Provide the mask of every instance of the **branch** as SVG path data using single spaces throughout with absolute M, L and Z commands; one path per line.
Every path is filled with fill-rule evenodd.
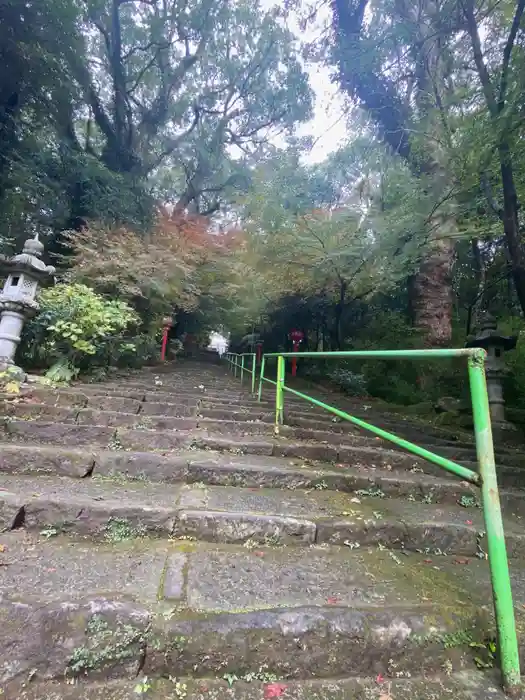
M 485 171 L 480 174 L 480 181 L 481 187 L 484 193 L 490 208 L 491 208 L 495 215 L 503 222 L 503 209 L 497 202 L 494 198 L 490 181 Z
M 504 109 L 507 88 L 508 84 L 508 73 L 511 56 L 517 33 L 520 27 L 522 17 L 525 10 L 525 0 L 519 0 L 516 9 L 511 28 L 506 44 L 504 48 L 498 100 L 498 111 L 500 112 Z
M 146 170 L 149 172 L 159 166 L 165 158 L 172 154 L 175 149 L 192 133 L 198 124 L 200 117 L 200 113 L 198 105 L 194 105 L 194 117 L 191 124 L 187 130 L 175 138 L 171 140 L 169 146 L 156 158 L 154 163 L 148 166 Z
M 489 112 L 493 118 L 498 115 L 498 106 L 495 99 L 494 91 L 488 70 L 485 63 L 483 55 L 478 27 L 474 13 L 474 9 L 473 0 L 467 0 L 462 3 L 463 11 L 466 21 L 468 34 L 470 34 L 475 63 Z

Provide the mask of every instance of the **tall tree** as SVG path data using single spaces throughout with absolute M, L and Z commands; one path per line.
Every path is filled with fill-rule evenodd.
M 475 109 L 476 118 L 483 120 L 485 139 L 480 151 L 481 157 L 478 161 L 478 175 L 481 186 L 493 211 L 502 223 L 514 285 L 522 311 L 525 315 L 525 254 L 522 241 L 523 224 L 520 220 L 520 206 L 518 188 L 516 182 L 516 154 L 522 155 L 519 143 L 524 135 L 521 125 L 523 117 L 523 92 L 525 88 L 525 34 L 523 23 L 525 0 L 501 3 L 485 2 L 479 5 L 470 0 L 459 0 L 458 6 L 464 21 L 464 32 L 470 40 L 468 73 L 476 75 L 479 88 L 474 91 Z M 499 173 L 491 167 L 495 155 Z
M 418 270 L 411 279 L 412 307 L 415 325 L 424 331 L 428 343 L 432 345 L 448 344 L 451 337 L 452 292 L 451 288 L 454 245 L 451 235 L 455 234 L 457 228 L 453 203 L 455 185 L 449 170 L 449 138 L 445 99 L 450 77 L 450 62 L 447 50 L 447 39 L 455 30 L 457 19 L 455 12 L 448 15 L 444 6 L 432 0 L 424 0 L 416 4 L 404 0 L 386 1 L 373 6 L 368 0 L 332 0 L 336 40 L 335 59 L 339 65 L 341 85 L 346 92 L 357 99 L 378 126 L 383 139 L 404 160 L 436 203 L 431 222 L 431 234 Z
M 293 37 L 283 26 L 277 10 L 264 11 L 259 2 L 218 0 L 83 0 L 86 53 L 71 54 L 70 63 L 82 90 L 89 114 L 83 122 L 82 139 L 85 150 L 99 157 L 109 169 L 141 179 L 156 173 L 163 166 L 172 168 L 171 186 L 176 188 L 177 206 L 207 213 L 215 212 L 220 205 L 220 193 L 237 183 L 239 168 L 276 133 L 309 117 L 311 106 L 311 96 L 306 77 L 298 58 Z

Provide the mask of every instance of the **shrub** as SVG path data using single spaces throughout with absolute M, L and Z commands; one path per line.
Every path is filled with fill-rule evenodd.
M 41 312 L 26 325 L 21 345 L 22 362 L 33 367 L 52 369 L 51 373 L 56 380 L 63 374 L 65 379 L 69 379 L 81 370 L 89 370 L 96 366 L 115 365 L 123 358 L 135 357 L 138 349 L 137 339 L 125 334 L 140 321 L 133 309 L 125 302 L 107 299 L 83 284 L 59 284 L 53 287 L 42 291 L 39 296 Z

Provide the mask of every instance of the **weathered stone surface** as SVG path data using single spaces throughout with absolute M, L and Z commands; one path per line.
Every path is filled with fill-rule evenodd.
M 322 489 L 312 492 L 297 490 L 287 490 L 283 492 L 273 489 L 211 486 L 206 488 L 199 488 L 183 489 L 179 503 L 180 508 L 196 508 L 201 507 L 219 511 L 288 515 L 294 517 L 301 517 L 318 518 L 330 515 L 337 516 L 351 508 L 350 497 L 346 494 Z M 366 514 L 370 509 L 364 505 L 360 507 Z
M 100 411 L 88 408 L 80 411 L 78 415 L 78 423 L 81 424 L 136 428 L 136 429 L 189 431 L 197 428 L 197 419 L 163 416 L 152 416 L 144 414 L 133 414 L 104 411 Z
M 195 444 L 201 449 L 209 449 L 223 451 L 227 451 L 239 454 L 246 453 L 260 455 L 272 455 L 274 447 L 272 442 L 243 440 L 238 438 L 238 436 L 224 437 L 218 437 L 199 434 L 195 438 Z
M 147 533 L 167 536 L 171 533 L 176 515 L 174 509 L 159 506 L 155 507 L 123 502 L 119 497 L 102 503 L 88 498 L 77 497 L 66 502 L 59 498 L 40 497 L 31 500 L 25 504 L 24 526 L 30 529 L 56 529 L 60 532 L 100 538 L 139 537 Z M 125 534 L 120 534 L 123 529 Z
M 199 414 L 205 418 L 216 420 L 227 420 L 234 421 L 238 420 L 243 421 L 248 419 L 253 420 L 258 420 L 265 423 L 273 424 L 274 416 L 271 412 L 262 410 L 255 408 L 247 407 L 242 410 L 233 410 L 214 408 L 209 408 L 202 406 L 204 407 L 199 408 Z
M 47 423 L 34 421 L 12 420 L 7 423 L 5 434 L 0 437 L 4 440 L 24 440 L 47 444 L 53 444 L 61 446 L 98 445 L 108 445 L 115 433 L 114 429 L 97 426 L 81 426 L 62 423 Z
M 126 449 L 139 450 L 167 450 L 184 449 L 190 446 L 194 442 L 191 433 L 183 431 L 174 432 L 149 430 L 145 429 L 119 429 L 117 436 L 118 442 Z
M 4 402 L 3 411 L 3 416 L 11 416 L 21 420 L 27 420 L 29 421 L 37 419 L 45 421 L 53 421 L 65 423 L 74 423 L 79 409 L 69 407 L 46 404 L 30 403 L 21 401 L 20 403 Z
M 134 427 L 140 417 L 135 413 L 130 413 L 106 411 L 90 408 L 85 408 L 78 411 L 77 422 L 80 425 L 92 425 L 114 427 Z
M 175 537 L 196 537 L 205 541 L 233 543 L 242 543 L 250 540 L 256 542 L 280 544 L 301 544 L 312 543 L 315 538 L 315 524 L 309 521 L 290 517 L 270 515 L 254 515 L 247 513 L 214 512 L 205 510 L 184 510 L 179 512 L 179 517 L 174 526 L 173 533 Z
M 273 431 L 273 425 L 268 423 L 258 422 L 250 418 L 247 414 L 243 419 L 235 420 L 220 420 L 205 418 L 199 418 L 199 429 L 212 433 L 240 436 L 241 435 L 272 435 Z
M 106 599 L 102 597 L 79 601 L 67 601 L 52 603 L 46 605 L 8 600 L 0 601 L 0 624 L 2 628 L 0 639 L 0 682 L 4 684 L 27 681 L 29 675 L 36 681 L 48 679 L 61 679 L 66 675 L 70 676 L 113 677 L 134 677 L 139 670 L 145 651 L 146 629 L 150 619 L 147 611 L 139 605 Z
M 197 414 L 197 401 L 187 401 L 176 403 L 155 403 L 150 401 L 143 404 L 141 408 L 141 415 L 150 416 L 156 416 L 187 417 Z
M 94 456 L 88 451 L 80 451 L 70 450 L 53 447 L 32 447 L 18 445 L 0 444 L 0 472 L 14 474 L 38 474 L 61 475 L 81 478 L 86 476 L 92 468 L 94 463 Z
M 181 456 L 166 457 L 160 454 L 147 452 L 105 451 L 96 454 L 93 473 L 96 477 L 100 475 L 109 477 L 133 479 L 172 483 L 182 482 L 186 479 L 188 472 L 188 462 L 192 453 Z
M 195 616 L 174 615 L 171 619 L 156 619 L 152 627 L 144 671 L 148 675 L 168 675 L 170 669 L 177 668 L 181 674 L 192 673 L 194 658 L 200 658 L 199 673 L 203 675 L 230 674 L 241 675 L 262 667 L 276 674 L 291 678 L 307 678 L 381 673 L 385 668 L 386 654 L 391 662 L 406 673 L 436 670 L 445 660 L 448 652 L 440 645 L 413 643 L 411 638 L 428 636 L 431 627 L 423 612 L 399 608 L 395 611 L 383 611 L 373 608 L 355 609 L 333 606 L 329 607 L 299 607 L 294 609 L 272 610 L 228 614 Z M 437 616 L 431 615 L 435 631 L 445 629 L 444 622 Z
M 356 447 L 349 446 L 345 445 L 338 448 L 338 461 L 351 466 L 374 466 L 382 468 L 406 469 L 409 470 L 414 468 L 419 469 L 423 468 L 426 473 L 443 475 L 443 470 L 440 468 L 417 458 L 408 453 L 398 452 L 392 450 Z
M 273 452 L 274 456 L 297 457 L 304 459 L 319 460 L 326 462 L 337 461 L 338 457 L 338 448 L 334 446 L 321 444 L 296 443 L 281 441 L 276 441 Z
M 88 406 L 94 410 L 103 411 L 110 411 L 134 414 L 137 414 L 143 405 L 141 401 L 131 398 L 99 395 L 90 397 L 88 401 Z
M 271 692 L 281 693 L 283 700 L 378 700 L 382 694 L 390 700 L 475 700 L 505 700 L 505 696 L 499 688 L 499 679 L 488 674 L 481 674 L 475 671 L 463 672 L 455 675 L 430 678 L 394 679 L 385 679 L 384 683 L 378 685 L 376 679 L 354 678 L 343 680 L 293 681 L 282 679 L 272 682 L 246 681 L 241 678 L 231 686 L 224 680 L 183 678 L 179 679 L 179 694 L 184 691 L 186 700 L 259 700 Z M 75 686 L 62 684 L 30 685 L 19 691 L 16 697 L 6 696 L 6 700 L 136 700 L 138 682 L 113 682 Z M 153 700 L 176 700 L 176 684 L 166 679 L 154 680 L 147 678 L 147 684 L 151 686 L 147 697 Z
M 168 559 L 164 574 L 164 580 L 163 589 L 161 593 L 167 601 L 178 600 L 184 598 L 186 593 L 186 584 L 185 577 L 189 555 L 182 552 L 175 552 L 170 555 Z
M 24 502 L 19 494 L 10 492 L 4 488 L 0 488 L 0 531 L 9 530 L 18 525 L 23 521 L 24 509 Z
M 67 389 L 55 390 L 49 387 L 33 386 L 25 396 L 26 400 L 34 400 L 40 403 L 44 403 L 50 405 L 84 407 L 87 403 L 88 399 L 88 395 L 80 391 Z
M 378 581 L 374 572 L 376 561 L 375 553 L 354 553 L 350 556 L 339 548 L 318 549 L 307 552 L 299 548 L 267 548 L 261 551 L 243 551 L 227 549 L 202 549 L 191 553 L 188 565 L 188 588 L 187 601 L 190 608 L 203 611 L 239 611 L 287 607 L 292 608 L 311 605 L 325 605 L 354 606 L 363 604 L 378 605 L 396 605 L 407 602 L 407 590 L 397 590 L 392 580 Z M 174 578 L 177 586 L 179 578 L 179 566 L 176 558 Z M 414 596 L 410 602 L 422 603 L 421 599 Z M 171 580 L 168 569 L 166 584 Z
M 179 489 L 174 486 L 137 482 L 121 482 L 117 484 L 110 481 L 78 480 L 40 476 L 38 480 L 36 492 L 34 481 L 28 477 L 6 477 L 3 482 L 8 491 L 0 491 L 0 502 L 12 503 L 14 493 L 18 499 L 17 503 L 24 506 L 24 526 L 29 529 L 41 529 L 78 534 L 113 539 L 136 537 L 147 533 L 168 535 L 171 531 L 176 514 Z
M 46 602 L 105 595 L 111 592 L 112 598 L 123 598 L 132 596 L 145 602 L 155 603 L 160 586 L 169 546 L 166 541 L 147 539 L 132 539 L 115 542 L 104 541 L 96 544 L 80 541 L 73 541 L 62 535 L 47 537 L 22 530 L 4 533 L 0 538 L 3 551 L 0 555 L 0 587 L 5 598 L 16 599 L 21 596 L 25 601 Z
M 223 458 L 218 457 L 214 459 L 191 460 L 188 467 L 188 480 L 213 485 L 248 487 L 265 487 L 294 489 L 299 488 L 312 488 L 323 480 L 323 476 L 314 471 L 304 470 L 267 465 L 256 465 L 249 463 L 233 462 L 228 462 Z M 335 473 L 331 482 L 333 489 L 344 485 L 345 478 Z

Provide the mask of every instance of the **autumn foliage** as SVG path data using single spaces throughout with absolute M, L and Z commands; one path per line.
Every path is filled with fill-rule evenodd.
M 78 232 L 72 232 L 68 237 L 72 251 L 72 278 L 109 292 L 118 293 L 118 297 L 130 300 L 142 297 L 150 300 L 157 298 L 172 308 L 176 307 L 187 310 L 196 308 L 201 291 L 199 275 L 201 268 L 222 252 L 223 246 L 219 237 L 210 233 L 207 219 L 164 208 L 159 210 L 155 224 L 147 234 L 139 233 L 124 227 L 110 228 L 95 224 Z

